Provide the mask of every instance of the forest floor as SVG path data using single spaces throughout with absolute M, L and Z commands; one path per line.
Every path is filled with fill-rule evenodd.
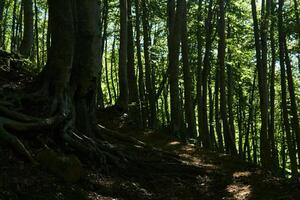
M 256 166 L 224 154 L 219 154 L 203 150 L 192 144 L 183 143 L 167 134 L 167 131 L 140 130 L 133 128 L 132 124 L 110 110 L 105 110 L 99 113 L 99 123 L 108 128 L 116 130 L 126 137 L 133 137 L 155 148 L 155 152 L 168 152 L 163 154 L 170 155 L 170 159 L 150 151 L 132 152 L 132 147 L 124 148 L 123 154 L 132 154 L 146 160 L 142 163 L 132 163 L 124 168 L 110 167 L 104 171 L 98 164 L 91 160 L 82 163 L 84 171 L 79 182 L 73 183 L 66 182 L 54 174 L 38 166 L 30 163 L 16 153 L 8 146 L 0 144 L 0 200 L 98 200 L 142 200 L 146 199 L 165 200 L 223 200 L 244 200 L 248 199 L 275 200 L 285 200 L 300 199 L 300 185 L 291 184 L 288 180 L 273 176 L 268 172 Z M 17 88 L 25 82 L 33 79 L 28 74 L 15 70 L 5 68 L 3 63 L 0 70 L 0 88 L 2 92 L 9 88 Z M 29 137 L 20 137 L 24 143 L 33 153 L 39 151 L 41 147 Z M 24 110 L 28 113 L 37 114 L 37 109 L 29 106 Z M 109 142 L 115 145 L 121 145 L 125 142 L 116 140 Z M 40 134 L 40 140 L 45 141 L 42 137 L 51 129 Z M 181 162 L 174 162 L 173 156 Z

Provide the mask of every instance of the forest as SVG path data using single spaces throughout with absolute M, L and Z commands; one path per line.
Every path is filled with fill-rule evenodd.
M 0 200 L 29 199 L 180 199 L 263 199 L 298 199 L 300 194 L 300 38 L 300 0 L 62 0 L 0 0 Z

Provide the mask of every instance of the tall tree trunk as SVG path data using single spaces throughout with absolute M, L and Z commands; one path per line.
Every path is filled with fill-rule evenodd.
M 127 0 L 128 2 L 128 51 L 127 49 L 128 56 L 128 60 L 127 64 L 128 64 L 128 76 L 129 96 L 129 100 L 130 102 L 134 102 L 137 104 L 139 104 L 139 99 L 137 82 L 136 75 L 135 76 L 134 49 L 133 31 L 133 27 L 132 23 L 133 19 L 132 14 L 132 9 L 131 0 Z
M 0 47 L 2 47 L 3 43 L 2 45 L 3 38 L 2 40 L 3 35 L 3 31 L 4 19 L 4 13 L 6 2 L 5 0 L 0 0 Z
M 1 47 L 5 50 L 6 48 L 6 43 L 5 45 L 6 38 L 6 34 L 7 26 L 2 27 L 4 26 L 1 27 L 4 28 L 0 31 L 2 31 L 1 37 L 0 46 Z M 11 2 L 12 1 L 8 1 L 8 3 L 7 1 L 4 7 L 5 8 L 5 12 L 3 20 L 3 22 L 1 23 L 5 24 L 7 23 L 8 17 L 9 9 Z
M 176 12 L 175 16 L 176 26 L 174 25 L 172 31 L 171 29 L 170 38 L 170 42 L 169 63 L 169 69 L 170 75 L 169 73 L 170 89 L 171 111 L 171 129 L 172 133 L 176 136 L 180 136 L 182 129 L 183 123 L 182 125 L 182 120 L 180 116 L 180 98 L 178 78 L 179 72 L 179 59 L 180 39 L 182 34 L 183 18 L 183 6 L 185 0 L 178 0 L 177 3 Z
M 278 17 L 278 21 L 279 43 L 279 55 L 280 59 L 281 81 L 281 102 L 283 118 L 284 125 L 285 129 L 288 148 L 291 165 L 292 177 L 295 181 L 298 175 L 297 164 L 295 147 L 293 144 L 293 139 L 292 134 L 290 128 L 288 113 L 287 106 L 286 82 L 286 78 L 285 61 L 286 57 L 285 56 L 285 36 L 283 24 L 283 8 L 284 2 L 283 0 L 279 0 Z
M 187 22 L 187 11 L 186 4 L 185 0 L 184 0 L 183 5 L 183 24 L 182 31 L 183 29 L 182 36 L 182 40 L 181 38 L 182 44 L 182 55 L 183 63 L 184 83 L 185 111 L 185 115 L 187 126 L 187 134 L 186 134 L 188 137 L 195 138 L 197 134 L 196 129 L 196 122 L 193 104 L 192 91 L 193 91 L 192 84 L 191 69 L 190 69 L 188 53 L 188 43 Z
M 106 39 L 105 44 L 104 51 L 105 59 L 104 57 L 105 61 L 104 59 L 105 65 L 104 63 L 105 71 L 106 84 L 107 88 L 109 97 L 109 103 L 111 106 L 112 102 L 112 96 L 110 86 L 110 84 L 108 70 L 108 56 L 107 43 L 108 43 Z
M 276 56 L 276 52 L 275 39 L 274 32 L 275 26 L 275 22 L 274 18 L 272 18 L 272 20 L 270 30 L 271 53 L 272 58 L 271 62 L 270 77 L 270 111 L 269 130 L 269 134 L 272 157 L 273 165 L 273 170 L 274 172 L 278 172 L 279 167 L 278 152 L 277 147 L 276 149 L 275 133 L 275 105 L 275 76 Z M 267 5 L 272 7 L 271 8 L 271 17 L 275 17 L 275 5 L 273 1 L 274 0 L 271 0 L 271 5 Z
M 140 36 L 141 38 L 140 29 L 140 17 L 141 19 L 140 12 L 140 2 L 139 0 L 135 0 L 135 5 L 136 21 L 135 25 L 136 35 L 136 40 L 137 56 L 138 76 L 138 88 L 140 100 L 140 109 L 142 113 L 141 114 L 142 118 L 141 123 L 141 127 L 146 127 L 147 123 L 146 121 L 147 119 L 147 111 L 146 113 L 147 107 L 147 103 L 145 93 L 144 74 L 143 66 L 142 62 L 141 49 Z
M 152 77 L 151 75 L 152 73 L 150 61 L 150 54 L 149 50 L 150 44 L 149 23 L 149 17 L 148 2 L 147 0 L 143 0 L 142 2 L 142 6 L 143 10 L 142 15 L 143 33 L 144 37 L 144 51 L 145 67 L 146 85 L 146 89 L 147 93 L 146 98 L 149 104 L 150 110 L 150 114 L 148 122 L 148 126 L 151 128 L 155 128 L 157 126 L 156 123 L 157 119 L 156 118 L 156 102 L 155 95 L 154 86 L 152 83 Z
M 41 59 L 42 65 L 43 66 L 45 65 L 46 55 L 45 50 L 46 52 L 45 44 L 46 28 L 48 24 L 47 20 L 48 12 L 48 6 L 45 11 L 44 9 L 43 23 L 42 30 L 42 42 L 41 46 L 42 50 L 40 51 L 42 51 L 42 55 Z
M 207 84 L 209 72 L 211 67 L 210 64 L 211 51 L 212 43 L 212 35 L 213 29 L 212 25 L 213 17 L 213 0 L 210 0 L 209 3 L 208 8 L 208 12 L 207 17 L 205 23 L 205 28 L 206 32 L 205 37 L 205 54 L 204 56 L 203 67 L 201 75 L 201 86 L 200 84 L 201 89 L 199 98 L 199 102 L 198 109 L 200 109 L 199 114 L 199 134 L 202 141 L 202 143 L 205 148 L 211 148 L 208 125 L 207 106 Z
M 219 0 L 219 11 L 218 32 L 219 39 L 218 46 L 218 62 L 220 69 L 220 102 L 221 116 L 223 123 L 223 131 L 225 142 L 226 148 L 226 152 L 236 156 L 237 152 L 233 135 L 232 135 L 228 121 L 227 112 L 227 107 L 226 92 L 225 85 L 226 87 L 225 78 L 225 51 L 226 47 L 225 40 L 225 4 L 224 0 Z
M 296 24 L 298 28 L 297 27 L 298 41 L 298 46 L 300 46 L 300 27 L 299 29 L 300 23 L 300 19 L 298 6 L 299 4 L 298 5 L 298 0 L 293 0 L 295 13 L 296 20 Z M 298 68 L 300 74 L 300 53 L 298 50 Z
M 196 87 L 196 97 L 195 106 L 197 103 L 198 108 L 197 109 L 198 120 L 197 118 L 198 125 L 200 128 L 201 120 L 202 122 L 202 117 L 200 117 L 202 113 L 201 104 L 202 103 L 201 99 L 202 71 L 202 53 L 203 55 L 202 48 L 203 44 L 202 35 L 202 10 L 202 0 L 198 0 L 198 6 L 197 11 L 198 9 L 197 18 L 197 63 L 196 78 L 197 82 Z M 202 143 L 204 142 L 204 138 L 201 131 L 199 129 L 199 133 L 200 139 Z M 219 136 L 218 138 L 218 142 L 220 143 Z
M 39 42 L 39 37 L 38 22 L 38 9 L 37 2 L 38 1 L 34 0 L 35 16 L 35 39 L 36 55 L 36 63 L 39 69 L 40 65 L 40 57 Z
M 30 56 L 34 40 L 33 27 L 33 5 L 32 0 L 22 0 L 22 1 L 24 8 L 24 32 L 22 42 L 20 48 L 20 52 L 23 56 L 28 57 Z
M 220 116 L 219 109 L 219 97 L 220 79 L 220 70 L 217 66 L 216 70 L 215 81 L 215 122 L 216 130 L 218 141 L 218 148 L 219 152 L 223 152 L 224 150 L 223 142 L 223 138 L 221 130 Z
M 295 88 L 294 83 L 292 72 L 292 68 L 291 63 L 289 56 L 288 47 L 287 49 L 286 38 L 284 41 L 284 48 L 286 68 L 287 78 L 288 84 L 288 88 L 291 106 L 292 124 L 294 134 L 296 135 L 295 142 L 297 144 L 298 156 L 298 163 L 300 163 L 300 128 L 299 123 L 298 108 L 296 100 Z
M 66 0 L 64 1 L 56 0 L 49 1 L 49 6 L 51 33 L 51 46 L 47 64 L 42 73 L 43 81 L 41 91 L 48 91 L 48 96 L 53 99 L 53 104 L 57 112 L 62 112 L 66 114 L 72 114 L 74 119 L 73 122 L 77 130 L 84 133 L 88 136 L 93 137 L 93 128 L 95 124 L 96 92 L 97 77 L 100 67 L 100 43 L 99 22 L 96 20 L 100 19 L 97 0 L 82 0 L 78 1 Z
M 114 97 L 114 101 L 116 102 L 117 94 L 114 81 L 114 74 L 115 62 L 116 64 L 115 59 L 115 46 L 116 40 L 114 35 L 114 37 L 112 47 L 111 63 L 110 74 L 112 86 L 113 93 Z
M 17 0 L 14 0 L 13 7 L 12 23 L 11 30 L 11 42 L 10 47 L 11 45 L 10 49 L 11 51 L 15 51 L 16 41 L 15 34 L 16 18 L 17 4 Z
M 120 41 L 119 62 L 119 85 L 120 89 L 119 96 L 117 103 L 121 108 L 121 109 L 126 110 L 128 109 L 129 95 L 128 83 L 127 72 L 127 55 L 128 25 L 128 17 L 127 10 L 128 12 L 127 4 L 127 0 L 120 0 Z
M 252 15 L 254 24 L 254 30 L 255 40 L 256 54 L 258 74 L 258 79 L 260 102 L 261 120 L 260 143 L 260 147 L 261 163 L 263 167 L 270 169 L 272 164 L 271 163 L 271 155 L 269 142 L 268 135 L 268 98 L 267 75 L 267 66 L 265 61 L 266 57 L 264 49 L 262 53 L 262 41 L 260 40 L 259 27 L 257 17 L 256 4 L 255 0 L 251 0 L 252 11 Z M 266 27 L 265 25 L 262 28 L 264 32 Z M 266 36 L 262 36 L 263 40 L 264 40 Z
M 253 124 L 253 113 L 254 107 L 253 103 L 254 99 L 254 95 L 256 82 L 256 71 L 258 70 L 255 70 L 254 75 L 253 81 L 249 98 L 248 105 L 249 114 L 248 115 L 248 120 L 246 130 L 245 138 L 244 149 L 244 154 L 243 156 L 245 159 L 246 155 L 246 150 L 248 145 L 249 147 L 249 138 L 251 125 Z M 248 153 L 250 150 L 251 149 L 248 149 Z

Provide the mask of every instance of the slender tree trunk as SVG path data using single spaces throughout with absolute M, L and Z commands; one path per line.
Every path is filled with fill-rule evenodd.
M 6 31 L 8 26 L 3 26 L 5 27 L 1 26 L 3 27 L 1 38 L 3 39 L 0 42 L 0 47 L 2 47 L 5 51 L 6 47 Z M 5 12 L 3 22 L 3 24 L 7 24 L 9 9 L 11 2 L 12 1 L 8 1 L 5 5 L 4 8 L 5 6 Z
M 143 12 L 142 15 L 143 32 L 144 38 L 144 51 L 145 67 L 146 85 L 146 89 L 147 93 L 146 98 L 149 104 L 150 110 L 148 124 L 150 128 L 155 128 L 157 119 L 156 118 L 156 107 L 155 94 L 154 87 L 152 83 L 152 77 L 151 75 L 152 73 L 150 61 L 150 54 L 149 50 L 150 44 L 149 23 L 149 19 L 148 2 L 147 0 L 143 0 L 142 3 Z
M 185 0 L 184 0 L 183 5 L 183 13 L 184 11 L 183 18 L 183 25 L 182 40 L 181 38 L 182 44 L 182 53 L 183 63 L 184 83 L 184 87 L 185 107 L 185 115 L 187 126 L 187 134 L 186 134 L 188 137 L 195 138 L 197 134 L 196 127 L 196 122 L 193 104 L 192 91 L 193 91 L 192 84 L 191 69 L 190 69 L 188 53 L 188 43 L 187 22 L 187 11 L 186 4 Z
M 292 123 L 293 131 L 296 136 L 296 141 L 298 153 L 298 161 L 300 164 L 300 128 L 299 124 L 298 107 L 296 100 L 295 88 L 294 83 L 292 72 L 292 68 L 291 63 L 289 56 L 288 47 L 287 49 L 286 38 L 284 41 L 284 48 L 286 68 L 287 78 L 288 84 L 288 88 L 291 106 Z
M 138 88 L 140 100 L 140 109 L 142 113 L 141 114 L 142 118 L 141 123 L 141 127 L 146 127 L 147 123 L 146 121 L 147 119 L 147 111 L 146 113 L 147 107 L 147 103 L 145 95 L 145 94 L 144 73 L 142 61 L 141 51 L 140 36 L 141 38 L 140 29 L 140 2 L 139 0 L 135 0 L 135 4 L 136 20 L 135 26 L 136 32 L 136 40 L 137 56 L 138 76 Z
M 107 44 L 107 39 L 105 42 L 105 47 L 104 51 L 105 59 L 104 57 L 105 61 L 104 60 L 105 64 L 105 70 L 106 84 L 108 92 L 109 98 L 109 103 L 111 106 L 112 102 L 112 96 L 110 88 L 109 76 L 108 71 L 108 57 L 107 59 L 108 55 Z
M 4 13 L 6 2 L 5 0 L 0 0 L 0 47 L 2 47 L 3 43 L 2 44 L 3 39 L 2 36 L 3 38 L 3 33 L 4 17 Z
M 164 106 L 166 117 L 165 115 L 167 123 L 168 124 L 170 124 L 170 118 L 169 109 L 168 102 L 168 98 L 169 90 L 168 92 L 169 86 L 170 85 L 166 85 L 166 87 L 163 91 L 164 100 L 165 104 L 165 108 Z
M 218 25 L 218 34 L 219 38 L 218 47 L 218 62 L 220 69 L 220 102 L 221 116 L 223 123 L 223 131 L 225 142 L 226 152 L 235 155 L 237 154 L 237 150 L 236 150 L 234 138 L 231 132 L 228 121 L 227 112 L 227 107 L 226 92 L 225 85 L 226 87 L 225 78 L 225 51 L 226 47 L 225 40 L 225 4 L 224 0 L 219 0 L 219 13 L 220 15 Z
M 35 14 L 35 38 L 36 54 L 36 63 L 39 68 L 40 66 L 40 56 L 39 41 L 39 37 L 38 22 L 38 9 L 37 2 L 38 1 L 34 0 Z
M 283 8 L 284 2 L 283 0 L 279 0 L 278 17 L 278 21 L 279 43 L 279 55 L 280 59 L 281 81 L 281 102 L 283 118 L 286 135 L 287 142 L 290 160 L 291 162 L 291 166 L 292 176 L 294 180 L 298 177 L 297 165 L 295 146 L 293 144 L 292 134 L 290 128 L 288 113 L 286 99 L 287 101 L 286 86 L 286 78 L 285 61 L 286 57 L 285 56 L 285 36 L 283 26 Z
M 128 27 L 128 15 L 127 13 L 128 9 L 127 4 L 127 0 L 120 0 L 120 29 L 120 41 L 119 62 L 119 84 L 120 90 L 119 95 L 120 93 L 117 103 L 121 108 L 122 109 L 126 111 L 128 109 L 129 95 L 128 83 L 127 72 L 127 57 Z
M 253 113 L 254 107 L 253 103 L 254 99 L 254 95 L 256 82 L 256 71 L 258 70 L 255 70 L 254 75 L 253 82 L 252 84 L 251 91 L 248 103 L 249 106 L 248 107 L 249 112 L 248 116 L 248 120 L 247 125 L 245 137 L 244 150 L 244 159 L 246 156 L 246 149 L 249 144 L 249 138 L 251 125 L 253 122 Z M 250 151 L 250 149 L 247 150 Z
M 229 124 L 229 128 L 231 136 L 233 140 L 233 143 L 235 140 L 235 129 L 234 120 L 233 105 L 233 85 L 232 87 L 233 80 L 232 71 L 232 67 L 231 63 L 226 65 L 227 69 L 227 90 L 228 110 Z M 230 39 L 231 35 L 230 23 L 228 19 L 227 29 L 228 29 L 227 37 Z M 231 60 L 231 51 L 232 50 L 228 49 L 228 60 Z M 227 6 L 229 7 L 229 2 L 228 0 Z M 226 43 L 225 41 L 225 45 L 226 47 Z
M 213 0 L 209 1 L 207 18 L 205 24 L 206 35 L 205 36 L 205 52 L 203 64 L 203 68 L 201 74 L 201 82 L 202 82 L 200 86 L 201 88 L 201 92 L 199 97 L 200 99 L 198 107 L 201 111 L 202 112 L 199 111 L 199 134 L 202 141 L 204 147 L 206 148 L 210 148 L 211 146 L 209 138 L 208 120 L 207 117 L 207 82 L 210 69 L 210 59 L 211 55 L 212 39 L 212 35 L 213 29 L 212 24 L 213 16 L 213 12 L 212 8 L 213 4 Z
M 195 105 L 197 104 L 198 107 L 197 110 L 198 119 L 197 120 L 199 129 L 199 133 L 200 139 L 203 145 L 204 139 L 204 138 L 200 129 L 200 125 L 202 120 L 201 114 L 202 116 L 202 110 L 200 106 L 201 106 L 202 100 L 201 94 L 202 74 L 202 48 L 203 44 L 202 37 L 202 25 L 201 27 L 202 21 L 202 0 L 198 0 L 198 4 L 197 25 L 197 71 L 196 76 L 197 84 L 196 93 L 197 91 Z M 218 143 L 220 143 L 220 139 L 218 134 Z
M 297 30 L 298 38 L 298 46 L 300 46 L 300 27 L 299 29 L 300 23 L 300 19 L 298 6 L 299 4 L 298 5 L 298 0 L 293 0 L 295 13 L 296 21 L 298 29 L 297 27 L 298 32 Z M 300 53 L 298 50 L 298 68 L 300 74 Z
M 114 37 L 112 46 L 112 50 L 111 63 L 110 74 L 112 86 L 114 96 L 114 100 L 116 103 L 117 94 L 114 81 L 114 74 L 115 62 L 116 64 L 115 59 L 115 35 Z
M 216 70 L 215 87 L 215 122 L 216 130 L 218 141 L 218 148 L 219 152 L 223 152 L 224 150 L 223 142 L 223 138 L 221 130 L 220 116 L 219 111 L 219 97 L 220 79 L 220 70 L 217 66 Z
M 43 20 L 44 20 L 43 24 L 42 37 L 42 59 L 41 57 L 42 61 L 42 66 L 46 65 L 45 64 L 46 58 L 46 50 L 45 46 L 46 46 L 45 44 L 46 40 L 45 42 L 46 28 L 47 26 L 45 25 L 48 25 L 47 22 L 48 8 L 48 6 L 44 12 L 44 16 Z
M 265 62 L 266 56 L 264 50 L 262 54 L 262 42 L 260 38 L 258 23 L 257 17 L 256 4 L 255 0 L 251 0 L 252 11 L 252 15 L 254 24 L 254 30 L 255 40 L 256 54 L 258 74 L 258 79 L 260 102 L 261 120 L 260 143 L 260 147 L 261 163 L 263 167 L 270 169 L 272 164 L 271 163 L 271 155 L 269 142 L 268 135 L 268 98 L 267 75 L 267 67 Z M 265 26 L 263 26 L 262 30 L 265 31 Z M 266 39 L 265 36 L 262 36 L 263 39 Z
M 23 12 L 24 8 L 23 4 L 21 5 L 19 5 L 18 9 L 17 7 L 18 12 L 18 16 L 16 16 L 17 19 L 16 24 L 16 28 L 15 32 L 16 44 L 14 44 L 18 47 L 19 47 L 22 39 L 23 33 L 23 27 L 22 29 L 23 23 Z
M 217 149 L 217 142 L 215 136 L 213 124 L 214 116 L 214 109 L 213 104 L 214 106 L 214 101 L 212 91 L 211 81 L 209 80 L 208 94 L 209 98 L 209 127 L 210 135 L 211 147 L 213 150 Z
M 278 151 L 276 147 L 275 134 L 275 127 L 274 129 L 275 123 L 275 75 L 276 57 L 275 36 L 274 37 L 275 22 L 274 18 L 272 18 L 272 20 L 270 30 L 271 53 L 272 58 L 271 62 L 270 77 L 270 111 L 269 130 L 269 134 L 271 150 L 272 153 L 273 169 L 274 172 L 278 172 L 279 167 L 278 152 Z M 275 17 L 275 5 L 273 1 L 274 0 L 271 0 L 271 5 L 268 5 L 272 7 L 271 13 L 271 17 Z
M 11 30 L 11 45 L 10 49 L 11 51 L 15 51 L 16 40 L 15 35 L 16 18 L 17 2 L 17 0 L 14 0 L 13 9 L 13 14 Z
M 134 49 L 133 31 L 133 27 L 132 23 L 133 19 L 131 10 L 131 0 L 127 0 L 128 2 L 128 51 L 127 49 L 128 57 L 128 76 L 129 96 L 129 100 L 130 102 L 134 102 L 137 104 L 139 104 L 139 99 L 137 82 L 136 75 L 135 76 Z

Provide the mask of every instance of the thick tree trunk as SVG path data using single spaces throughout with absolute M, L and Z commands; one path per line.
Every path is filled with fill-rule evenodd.
M 41 74 L 44 82 L 42 90 L 47 90 L 49 96 L 53 98 L 53 104 L 57 112 L 66 112 L 66 114 L 72 114 L 74 120 L 73 123 L 78 130 L 89 136 L 93 136 L 92 128 L 95 122 L 95 115 L 96 83 L 100 65 L 100 43 L 99 24 L 97 20 L 100 19 L 99 14 L 97 0 L 74 1 L 70 0 L 63 1 L 57 0 L 49 1 L 49 6 L 51 33 L 51 46 L 47 65 Z
M 172 133 L 176 136 L 180 136 L 182 133 L 182 126 L 183 126 L 181 117 L 180 112 L 181 112 L 180 101 L 179 85 L 178 82 L 179 68 L 178 63 L 179 65 L 179 57 L 180 41 L 182 33 L 183 19 L 183 6 L 185 0 L 178 0 L 177 5 L 176 12 L 175 16 L 176 26 L 174 25 L 172 30 L 170 34 L 170 42 L 169 63 L 169 68 L 170 72 L 169 76 L 170 86 L 171 113 L 171 129 Z
M 28 57 L 30 56 L 32 47 L 34 41 L 33 28 L 33 5 L 32 0 L 24 0 L 22 1 L 24 8 L 24 32 L 22 42 L 20 48 L 20 52 L 23 56 Z

